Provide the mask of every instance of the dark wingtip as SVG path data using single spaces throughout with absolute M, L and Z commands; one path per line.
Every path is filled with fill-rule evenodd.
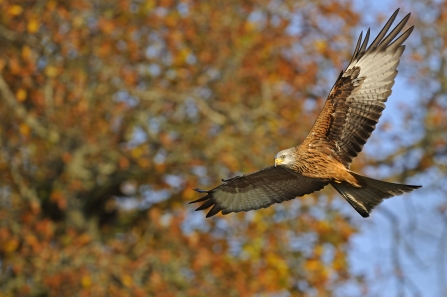
M 189 202 L 189 204 L 200 202 L 207 200 L 210 198 L 209 195 L 206 195 L 196 200 Z M 209 193 L 210 191 L 201 190 L 197 188 L 193 189 L 193 190 L 198 192 L 201 193 Z
M 207 194 L 206 196 L 204 196 L 196 200 L 189 202 L 189 204 L 200 202 L 204 201 L 210 198 L 209 197 Z
M 404 184 L 403 186 L 407 187 L 407 189 L 411 191 L 417 189 L 421 188 L 423 186 L 419 185 L 408 185 Z
M 214 205 L 215 205 L 213 201 L 214 200 L 209 199 L 211 200 L 208 200 L 203 204 L 196 209 L 196 211 L 203 210 L 208 208 Z M 202 199 L 206 197 L 207 197 L 207 199 L 210 197 L 206 196 L 202 198 L 200 199 Z
M 225 179 L 221 179 L 223 183 L 224 182 L 228 182 L 240 177 L 242 176 L 236 176 L 231 178 Z
M 370 214 L 366 212 L 361 212 L 363 213 L 359 212 L 358 212 L 363 218 L 367 218 L 371 215 Z
M 206 218 L 212 217 L 213 216 L 220 212 L 221 210 L 220 206 L 217 205 L 219 204 L 214 204 L 214 205 L 211 210 L 207 213 Z
M 196 188 L 193 189 L 193 190 L 200 193 L 209 193 L 209 191 L 207 190 L 203 190 Z

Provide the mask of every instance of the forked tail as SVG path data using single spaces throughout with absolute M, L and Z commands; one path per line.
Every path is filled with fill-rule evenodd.
M 339 183 L 331 182 L 331 184 L 354 208 L 362 217 L 368 217 L 373 208 L 379 204 L 385 199 L 408 192 L 421 187 L 419 186 L 400 184 L 385 182 L 360 175 L 353 172 L 350 172 L 358 181 L 363 186 L 360 188 L 356 188 L 346 182 Z

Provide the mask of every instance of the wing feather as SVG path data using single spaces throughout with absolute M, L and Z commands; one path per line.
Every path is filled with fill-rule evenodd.
M 206 217 L 212 216 L 221 211 L 224 214 L 265 208 L 275 203 L 279 203 L 320 190 L 329 183 L 328 182 L 305 177 L 294 174 L 282 167 L 277 167 L 271 166 L 254 173 L 247 175 L 243 175 L 226 181 L 219 186 L 209 191 L 196 190 L 207 195 L 190 203 L 205 202 L 195 210 L 203 210 L 212 207 Z
M 350 63 L 337 80 L 331 91 L 320 115 L 306 139 L 304 144 L 319 142 L 324 139 L 347 168 L 361 150 L 373 131 L 385 108 L 385 103 L 391 94 L 397 72 L 397 67 L 405 47 L 403 43 L 409 36 L 413 30 L 413 26 L 396 38 L 405 26 L 411 14 L 406 15 L 398 25 L 387 35 L 397 15 L 397 9 L 372 43 L 368 47 L 369 29 L 362 43 L 362 33 L 360 36 Z
M 359 54 L 357 53 L 361 52 L 364 52 L 368 43 L 370 34 L 370 29 L 368 29 L 367 33 L 363 42 L 362 46 L 359 52 L 357 52 L 358 51 L 354 51 L 354 55 L 353 58 Z M 361 38 L 361 35 L 360 36 Z
M 366 53 L 373 51 L 376 46 L 379 45 L 380 42 L 385 36 L 395 19 L 399 11 L 399 9 L 397 9 L 390 18 L 379 33 L 370 46 L 366 51 Z M 407 15 L 406 20 L 408 20 L 409 15 Z

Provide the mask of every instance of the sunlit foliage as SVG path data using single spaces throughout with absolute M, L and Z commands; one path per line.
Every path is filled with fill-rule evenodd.
M 318 113 L 329 88 L 349 58 L 354 39 L 351 30 L 360 20 L 350 1 L 187 1 L 8 1 L 0 1 L 0 118 L 2 124 L 0 130 L 0 296 L 261 296 L 269 294 L 280 296 L 349 296 L 343 289 L 347 284 L 358 292 L 364 285 L 360 277 L 350 273 L 347 257 L 350 237 L 358 230 L 333 202 L 333 193 L 328 191 L 254 213 L 232 215 L 205 221 L 202 214 L 195 214 L 187 203 L 198 196 L 191 189 L 197 186 L 212 187 L 221 179 L 270 165 L 277 150 L 297 144 L 307 133 Z

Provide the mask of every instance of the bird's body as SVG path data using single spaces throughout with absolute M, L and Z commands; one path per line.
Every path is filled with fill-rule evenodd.
M 333 150 L 329 149 L 328 148 L 327 144 L 321 143 L 317 144 L 301 145 L 297 148 L 293 148 L 294 152 L 299 158 L 296 159 L 294 163 L 290 165 L 290 171 L 296 173 L 301 176 L 317 179 L 324 181 L 346 181 L 352 184 L 356 184 L 356 180 L 350 175 L 349 171 L 341 162 Z
M 209 191 L 196 190 L 207 195 L 193 202 L 205 202 L 196 210 L 201 210 L 212 207 L 207 216 L 212 216 L 221 211 L 225 214 L 232 212 L 245 211 L 267 207 L 274 203 L 279 203 L 320 190 L 330 183 L 363 217 L 368 217 L 372 209 L 386 198 L 408 192 L 420 187 L 385 182 L 362 176 L 350 170 L 350 164 L 361 150 L 373 131 L 385 107 L 384 103 L 390 95 L 400 58 L 405 48 L 402 44 L 412 32 L 413 26 L 396 38 L 407 22 L 409 14 L 386 36 L 397 14 L 398 9 L 390 19 L 376 38 L 368 48 L 369 29 L 363 42 L 361 33 L 352 58 L 346 70 L 342 72 L 331 90 L 321 113 L 302 144 L 279 152 L 275 157 L 275 166 L 268 167 L 252 174 L 239 176 L 225 181 L 219 186 Z

